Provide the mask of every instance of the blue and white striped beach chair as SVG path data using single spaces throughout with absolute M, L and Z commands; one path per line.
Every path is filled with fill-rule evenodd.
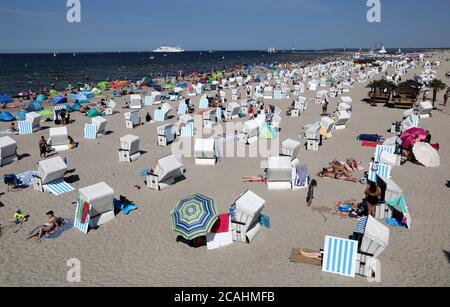
M 199 104 L 199 109 L 207 109 L 209 106 L 209 102 L 207 98 L 201 98 Z
M 97 137 L 97 129 L 96 125 L 90 124 L 85 124 L 84 133 L 84 138 L 87 139 L 95 140 Z
M 20 136 L 21 135 L 29 135 L 33 133 L 32 124 L 30 121 L 18 121 L 18 127 Z
M 53 107 L 54 115 L 54 120 L 61 120 L 60 113 L 62 109 L 66 110 L 66 106 L 64 105 L 58 105 Z
M 274 99 L 278 100 L 282 99 L 282 91 L 280 90 L 275 90 L 274 93 Z
M 74 191 L 74 188 L 70 185 L 63 180 L 65 179 L 59 179 L 48 184 L 44 185 L 44 190 L 48 190 L 51 193 L 56 196 L 58 196 Z
M 357 241 L 338 238 L 330 236 L 325 236 L 325 243 L 323 260 L 322 271 L 324 272 L 336 274 L 349 277 L 355 277 L 356 273 L 357 255 L 358 247 L 358 243 Z
M 222 117 L 222 109 L 219 107 L 217 107 L 216 110 L 216 117 L 217 119 L 221 119 Z
M 185 115 L 187 112 L 187 105 L 185 103 L 181 103 L 179 106 L 178 110 L 178 114 L 181 115 Z
M 164 122 L 165 120 L 165 114 L 163 110 L 158 110 L 160 109 L 156 110 L 155 109 L 154 116 L 154 121 L 159 122 Z
M 193 123 L 189 122 L 186 126 L 182 128 L 181 133 L 181 137 L 192 137 L 194 136 L 194 132 Z
M 153 96 L 146 96 L 144 100 L 144 105 L 147 106 L 152 106 L 153 104 L 153 100 L 154 102 Z
M 368 179 L 373 182 L 377 182 L 377 176 L 379 176 L 386 179 L 390 179 L 391 175 L 392 167 L 389 165 L 377 163 L 376 162 L 374 166 L 373 164 L 370 165 Z
M 374 161 L 377 163 L 381 162 L 380 161 L 381 154 L 382 152 L 386 152 L 389 154 L 395 154 L 395 146 L 391 146 L 377 145 L 375 153 Z
M 79 201 L 77 203 L 76 213 L 75 211 L 74 226 L 75 228 L 86 234 L 88 233 L 90 221 L 90 215 L 91 207 L 89 204 L 89 209 L 87 214 L 86 217 L 84 225 L 79 218 L 80 214 L 78 214 L 80 210 L 83 210 L 84 204 L 83 202 Z

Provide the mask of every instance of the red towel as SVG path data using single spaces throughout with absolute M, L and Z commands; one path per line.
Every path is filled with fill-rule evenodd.
M 361 144 L 361 146 L 366 147 L 374 147 L 374 148 L 378 146 L 378 145 L 382 145 L 382 143 L 376 142 L 362 141 Z
M 89 204 L 86 202 L 84 202 L 84 206 L 83 211 L 81 222 L 83 224 L 85 224 L 87 215 L 89 210 Z
M 220 214 L 217 221 L 211 230 L 211 233 L 224 233 L 229 231 L 229 214 L 227 213 L 223 213 L 225 214 Z

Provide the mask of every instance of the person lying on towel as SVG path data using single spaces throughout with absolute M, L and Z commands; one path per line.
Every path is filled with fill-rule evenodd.
M 62 224 L 59 218 L 55 216 L 54 211 L 50 211 L 46 213 L 48 220 L 48 221 L 37 230 L 28 237 L 28 239 L 30 239 L 36 237 L 38 241 L 44 237 L 47 234 L 51 232 L 56 228 L 61 228 Z
M 342 172 L 337 172 L 331 171 L 325 168 L 322 171 L 317 174 L 318 177 L 323 178 L 330 178 L 340 180 L 353 182 L 357 182 L 357 179 L 351 176 L 349 176 Z

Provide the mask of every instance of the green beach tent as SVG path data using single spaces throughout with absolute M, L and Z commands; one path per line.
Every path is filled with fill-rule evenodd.
M 39 114 L 43 117 L 46 117 L 53 116 L 53 112 L 52 111 L 47 109 L 43 109 Z
M 96 108 L 93 108 L 87 113 L 87 117 L 90 118 L 94 118 L 102 115 Z

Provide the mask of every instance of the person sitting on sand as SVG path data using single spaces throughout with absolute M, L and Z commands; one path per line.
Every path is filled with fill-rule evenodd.
M 26 215 L 20 210 L 22 209 L 17 209 L 13 216 L 13 217 L 11 221 L 14 225 L 20 225 L 24 223 L 28 220 L 28 216 L 24 216 Z
M 347 166 L 352 170 L 356 172 L 357 171 L 359 170 L 359 164 L 357 160 L 353 158 L 348 158 L 346 161 Z
M 146 123 L 150 123 L 152 119 L 150 114 L 148 111 L 145 117 L 145 121 Z
M 10 126 L 9 131 L 14 134 L 18 132 L 18 131 L 15 126 L 15 124 L 13 121 Z
M 31 239 L 38 236 L 37 240 L 38 240 L 42 239 L 45 235 L 49 233 L 55 229 L 61 227 L 61 223 L 60 221 L 55 215 L 53 211 L 50 211 L 46 213 L 48 220 L 48 221 L 37 230 L 28 237 L 28 239 Z

